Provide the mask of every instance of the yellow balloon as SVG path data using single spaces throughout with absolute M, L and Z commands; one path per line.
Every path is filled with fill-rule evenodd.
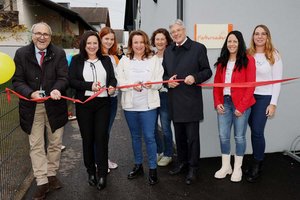
M 15 64 L 12 58 L 8 55 L 4 53 L 0 52 L 0 84 L 2 84 L 10 80 L 14 74 L 16 69 Z

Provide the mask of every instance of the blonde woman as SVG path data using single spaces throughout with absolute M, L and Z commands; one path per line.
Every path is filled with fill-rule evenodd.
M 281 85 L 278 82 L 277 84 L 261 86 L 257 87 L 254 92 L 254 96 L 257 102 L 252 106 L 250 115 L 249 120 L 249 124 L 251 131 L 251 138 L 253 153 L 253 158 L 252 162 L 246 171 L 246 177 L 247 181 L 251 182 L 255 182 L 261 175 L 265 149 L 265 144 L 264 131 L 265 127 L 268 117 L 272 117 L 275 113 Z M 254 28 L 250 45 L 250 47 L 248 50 L 249 54 L 254 56 L 256 63 L 256 81 L 268 81 L 282 79 L 282 62 L 281 57 L 279 53 L 274 47 L 272 43 L 271 34 L 267 26 L 263 25 L 259 25 Z

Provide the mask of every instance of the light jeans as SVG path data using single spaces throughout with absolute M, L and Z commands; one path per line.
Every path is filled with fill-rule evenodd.
M 238 156 L 243 156 L 245 152 L 246 148 L 246 139 L 245 137 L 247 128 L 247 124 L 248 120 L 251 110 L 251 108 L 249 108 L 244 112 L 242 116 L 238 117 L 235 116 L 234 113 L 236 109 L 234 105 L 230 96 L 226 95 L 225 97 L 224 95 L 224 103 L 225 113 L 223 114 L 217 114 L 218 124 L 219 135 L 221 146 L 221 150 L 222 154 L 230 154 L 231 150 L 230 144 L 231 130 L 233 124 L 234 132 L 234 136 L 235 140 L 236 148 L 235 154 Z

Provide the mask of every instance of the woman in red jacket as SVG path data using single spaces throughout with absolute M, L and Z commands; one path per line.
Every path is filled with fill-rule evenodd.
M 254 87 L 237 88 L 225 87 L 216 87 L 213 89 L 214 101 L 214 105 L 217 111 L 218 125 L 222 156 L 222 168 L 216 172 L 214 176 L 219 179 L 225 178 L 227 174 L 232 174 L 231 181 L 236 182 L 241 181 L 242 175 L 242 171 L 241 169 L 243 157 L 246 149 L 246 140 L 245 136 L 247 127 L 247 124 L 251 109 L 250 107 L 256 102 L 253 95 L 254 91 Z M 216 74 L 214 80 L 215 83 L 233 83 L 254 82 L 256 78 L 256 72 L 255 61 L 253 57 L 246 54 L 246 48 L 243 37 L 241 32 L 237 31 L 233 31 L 228 34 L 222 49 L 220 56 L 215 65 L 217 68 Z M 236 146 L 234 167 L 233 174 L 230 162 L 230 139 L 232 124 L 234 128 L 234 134 Z

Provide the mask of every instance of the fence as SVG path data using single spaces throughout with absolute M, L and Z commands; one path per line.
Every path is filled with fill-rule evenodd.
M 3 88 L 9 86 L 9 82 L 7 85 L 1 85 L 0 88 L 0 200 L 7 200 L 14 199 L 18 191 L 25 179 L 31 171 L 31 164 L 29 154 L 29 146 L 28 137 L 21 129 L 19 125 L 18 102 L 18 98 L 12 94 L 11 99 L 11 103 L 8 103 L 5 92 Z

